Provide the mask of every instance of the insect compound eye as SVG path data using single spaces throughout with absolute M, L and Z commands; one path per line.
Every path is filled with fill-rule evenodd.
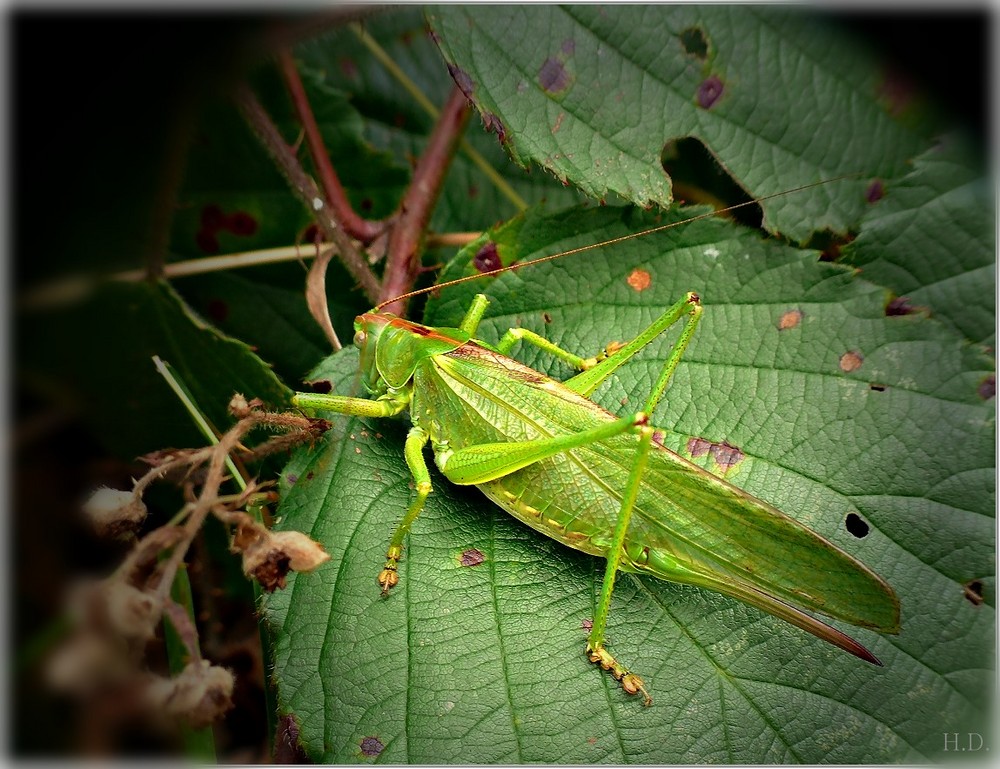
M 354 339 L 354 344 L 359 348 L 363 346 L 365 342 L 367 337 L 366 333 L 362 330 L 358 330 L 355 334 Z

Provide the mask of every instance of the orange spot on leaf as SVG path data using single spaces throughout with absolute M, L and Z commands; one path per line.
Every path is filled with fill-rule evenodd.
M 651 277 L 650 273 L 642 269 L 636 268 L 629 275 L 627 279 L 628 285 L 637 292 L 645 291 L 651 284 Z
M 863 355 L 857 351 L 847 351 L 839 358 L 839 365 L 842 371 L 846 373 L 850 373 L 859 369 L 864 361 Z

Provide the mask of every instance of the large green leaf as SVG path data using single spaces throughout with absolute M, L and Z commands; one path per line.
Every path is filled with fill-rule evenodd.
M 712 6 L 487 6 L 436 6 L 429 16 L 454 74 L 490 125 L 502 125 L 511 154 L 523 164 L 533 161 L 598 198 L 614 192 L 639 205 L 670 203 L 672 183 L 661 168 L 661 155 L 668 142 L 689 136 L 698 139 L 754 198 L 854 172 L 890 179 L 904 172 L 906 163 L 925 143 L 907 120 L 906 104 L 891 99 L 892 85 L 870 56 L 847 36 L 835 34 L 828 21 L 785 9 Z M 823 193 L 796 200 L 786 198 L 764 202 L 765 226 L 801 242 L 823 229 L 844 234 L 864 209 L 863 191 L 868 182 L 858 179 L 825 187 Z
M 867 279 L 892 288 L 897 295 L 906 297 L 909 308 L 924 307 L 977 343 L 992 346 L 995 336 L 995 202 L 990 184 L 975 159 L 975 153 L 956 136 L 951 136 L 915 160 L 913 171 L 885 190 L 885 197 L 865 215 L 862 234 L 844 251 L 848 262 L 861 267 Z
M 216 429 L 223 432 L 233 421 L 226 408 L 234 392 L 260 398 L 276 409 L 286 404 L 290 391 L 244 342 L 225 336 L 192 311 L 166 283 L 136 283 L 109 283 L 96 290 L 88 300 L 68 309 L 34 317 L 20 331 L 19 341 L 22 351 L 22 374 L 45 384 L 46 390 L 76 394 L 81 413 L 107 447 L 120 456 L 131 457 L 168 446 L 202 446 L 205 440 L 167 383 L 155 370 L 151 358 L 156 355 L 170 363 L 190 389 L 201 409 Z
M 993 406 L 979 386 L 991 376 L 990 364 L 940 323 L 919 315 L 886 317 L 886 292 L 839 266 L 816 262 L 816 254 L 778 246 L 723 221 L 706 221 L 447 291 L 428 307 L 428 321 L 454 325 L 476 290 L 494 300 L 479 333 L 490 342 L 511 325 L 531 328 L 569 349 L 588 354 L 634 335 L 683 292 L 697 289 L 706 305 L 704 319 L 655 418 L 669 445 L 719 473 L 718 452 L 698 448 L 726 443 L 740 452 L 728 479 L 783 509 L 875 569 L 893 585 L 902 602 L 902 633 L 894 638 L 848 627 L 886 663 L 873 667 L 726 596 L 623 574 L 616 589 L 608 634 L 613 651 L 647 678 L 656 702 L 646 710 L 584 658 L 585 621 L 593 616 L 604 563 L 543 538 L 495 508 L 475 491 L 454 489 L 434 472 L 435 491 L 408 538 L 399 587 L 383 600 L 375 583 L 388 538 L 413 493 L 401 450 L 405 429 L 401 424 L 339 418 L 326 442 L 296 456 L 283 473 L 282 525 L 308 532 L 326 545 L 333 560 L 266 603 L 276 640 L 275 669 L 282 707 L 298 720 L 304 745 L 315 760 L 402 762 L 908 762 L 945 759 L 943 733 L 987 734 L 994 629 Z M 493 237 L 504 257 L 524 258 L 605 239 L 660 220 L 628 210 L 604 208 L 519 220 Z M 667 334 L 593 396 L 612 411 L 627 412 L 644 398 L 673 340 Z M 356 355 L 344 352 L 320 370 L 341 392 L 357 389 Z M 562 378 L 571 372 L 529 347 L 514 355 Z M 985 583 L 986 603 L 974 605 L 963 587 Z

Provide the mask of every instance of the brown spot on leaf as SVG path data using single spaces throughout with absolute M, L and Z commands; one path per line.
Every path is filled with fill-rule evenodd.
M 471 200 L 477 197 L 479 193 L 479 189 L 477 185 L 473 184 L 468 187 L 468 195 Z
M 376 757 L 384 750 L 385 746 L 376 736 L 367 736 L 362 739 L 360 745 L 361 754 L 366 757 Z
M 580 626 L 582 630 L 588 631 L 592 630 L 593 624 L 593 619 L 583 619 Z
M 552 128 L 551 133 L 555 134 L 559 131 L 565 116 L 565 112 L 560 111 Z
M 703 30 L 697 27 L 691 27 L 684 30 L 680 33 L 680 40 L 686 54 L 691 55 L 698 59 L 703 61 L 707 58 L 708 50 L 708 42 Z
M 780 331 L 792 329 L 796 328 L 801 323 L 803 316 L 802 310 L 792 309 L 783 313 L 779 319 L 777 327 Z
M 258 223 L 256 219 L 248 213 L 243 211 L 238 211 L 226 217 L 225 228 L 234 234 L 240 236 L 250 236 L 256 233 L 258 228 Z
M 875 179 L 869 186 L 866 191 L 866 200 L 870 203 L 874 204 L 884 197 L 885 191 L 884 186 L 881 180 Z
M 567 89 L 571 82 L 571 78 L 563 62 L 554 57 L 548 57 L 539 69 L 538 78 L 539 84 L 543 90 L 549 93 L 558 93 Z
M 309 761 L 299 741 L 300 730 L 294 715 L 283 715 L 277 720 L 273 758 L 275 764 L 281 765 L 292 764 L 304 764 Z
M 306 475 L 306 480 L 312 480 L 314 477 L 314 473 L 313 471 L 309 471 Z
M 839 360 L 839 366 L 842 371 L 846 373 L 850 373 L 859 369 L 864 361 L 864 357 L 860 352 L 852 350 L 844 353 Z
M 482 119 L 485 130 L 496 134 L 501 145 L 505 144 L 507 139 L 506 130 L 505 126 L 501 119 L 494 113 L 487 111 L 482 113 Z
M 963 585 L 964 598 L 975 606 L 979 606 L 984 602 L 983 591 L 983 582 L 977 578 L 968 582 Z
M 480 248 L 473 259 L 473 264 L 478 271 L 482 273 L 492 272 L 501 268 L 502 264 L 498 251 L 496 243 L 490 241 Z
M 720 99 L 724 91 L 724 85 L 722 80 L 716 75 L 712 75 L 700 84 L 697 91 L 697 100 L 698 106 L 704 109 L 709 109 Z
M 220 250 L 219 242 L 214 231 L 202 228 L 195 234 L 195 241 L 197 246 L 203 253 L 210 254 L 217 254 Z
M 551 314 L 547 312 L 543 312 L 542 317 L 543 321 L 547 324 L 552 322 L 553 319 Z
M 461 553 L 459 560 L 461 566 L 466 567 L 476 566 L 484 563 L 486 559 L 483 552 L 474 548 L 470 548 Z
M 637 292 L 645 291 L 651 284 L 651 277 L 650 273 L 637 267 L 631 272 L 627 278 L 627 282 L 630 287 Z
M 211 204 L 204 207 L 201 212 L 200 221 L 201 227 L 210 230 L 216 230 L 223 226 L 226 218 L 219 205 Z
M 857 538 L 864 538 L 869 534 L 870 528 L 868 524 L 857 514 L 852 512 L 847 515 L 845 519 L 845 526 L 850 534 Z
M 978 395 L 984 400 L 989 400 L 995 397 L 996 382 L 995 381 L 995 374 L 990 374 L 981 382 L 977 389 Z
M 448 64 L 448 71 L 456 84 L 466 97 L 471 100 L 473 96 L 474 84 L 470 75 L 460 68 L 452 64 Z

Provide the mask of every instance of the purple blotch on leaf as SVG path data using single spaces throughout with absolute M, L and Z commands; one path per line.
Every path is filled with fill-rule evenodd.
M 885 193 L 885 189 L 881 180 L 875 179 L 869 186 L 866 191 L 866 200 L 870 203 L 874 204 L 883 198 Z
M 362 755 L 369 757 L 373 757 L 377 756 L 383 751 L 385 746 L 377 737 L 370 736 L 362 738 L 360 745 Z
M 486 558 L 482 551 L 474 548 L 470 548 L 462 552 L 460 559 L 459 558 L 461 566 L 466 567 L 479 565 L 485 562 Z
M 482 246 L 473 259 L 473 263 L 476 269 L 481 273 L 485 273 L 500 269 L 502 265 L 496 244 L 491 241 Z
M 568 38 L 563 41 L 560 49 L 564 54 L 569 55 L 573 54 L 575 50 L 575 42 L 572 38 Z
M 991 374 L 982 381 L 977 389 L 979 396 L 984 400 L 992 399 L 995 395 L 996 384 L 995 381 L 995 375 Z
M 289 485 L 293 485 L 297 483 L 299 477 L 295 474 L 290 473 L 286 476 L 286 480 Z
M 470 75 L 460 68 L 449 63 L 448 68 L 449 73 L 458 87 L 468 99 L 472 99 L 474 84 Z
M 721 97 L 724 90 L 724 85 L 721 79 L 717 75 L 712 75 L 701 83 L 698 88 L 697 95 L 697 101 L 699 106 L 704 109 L 710 109 Z
M 558 59 L 554 57 L 548 57 L 539 70 L 538 81 L 543 90 L 550 93 L 556 93 L 565 90 L 568 86 L 570 82 L 570 77 L 563 63 Z
M 902 296 L 891 299 L 886 306 L 885 313 L 886 316 L 899 316 L 911 314 L 918 312 L 916 308 L 909 304 L 909 297 Z

